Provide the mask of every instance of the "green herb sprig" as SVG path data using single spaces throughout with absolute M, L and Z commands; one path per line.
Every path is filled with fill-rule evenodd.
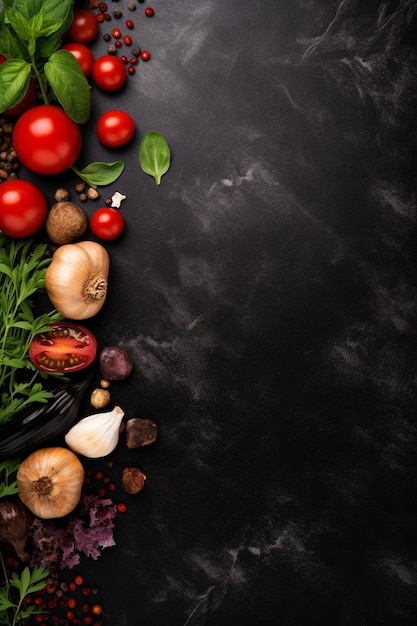
M 38 592 L 45 588 L 49 574 L 49 571 L 43 566 L 36 566 L 31 569 L 26 566 L 19 575 L 17 572 L 12 572 L 10 577 L 6 569 L 2 553 L 0 552 L 0 558 L 5 584 L 0 590 L 0 623 L 9 626 L 20 626 L 32 616 L 43 613 L 43 609 L 33 604 L 26 605 L 25 600 L 28 595 Z
M 34 367 L 28 356 L 29 345 L 36 334 L 46 331 L 50 323 L 63 318 L 54 310 L 50 312 L 35 316 L 32 297 L 38 292 L 44 289 L 44 275 L 51 260 L 45 256 L 46 244 L 36 244 L 31 240 L 8 239 L 0 231 L 0 385 L 2 405 L 0 409 L 0 423 L 7 421 L 17 412 L 35 402 L 46 402 L 52 394 L 45 390 L 41 382 L 35 382 L 39 376 L 46 377 Z
M 154 177 L 156 184 L 160 185 L 162 175 L 166 173 L 170 167 L 171 155 L 170 149 L 167 140 L 157 131 L 151 130 L 144 135 L 140 143 L 139 150 L 139 162 L 141 167 L 144 172 Z
M 66 50 L 60 50 L 62 36 L 70 26 L 73 15 L 74 0 L 3 0 L 3 11 L 0 15 L 0 50 L 8 59 L 0 68 L 0 112 L 12 107 L 21 101 L 27 91 L 31 77 L 36 77 L 43 100 L 47 105 L 52 100 L 57 100 L 69 116 L 77 123 L 84 123 L 89 119 L 91 100 L 89 84 L 74 56 Z
M 16 473 L 19 467 L 20 463 L 20 458 L 10 458 L 12 459 L 7 459 L 0 462 L 0 498 L 7 497 L 14 495 L 18 493 L 18 489 L 16 477 Z

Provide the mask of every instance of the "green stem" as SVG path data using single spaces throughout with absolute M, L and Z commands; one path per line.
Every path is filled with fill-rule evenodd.
M 42 97 L 43 100 L 45 104 L 49 104 L 49 100 L 46 92 L 44 83 L 42 79 L 42 77 L 36 65 L 34 55 L 32 55 L 31 60 L 31 65 L 34 72 L 39 85 Z
M 74 165 L 71 168 L 76 175 L 82 180 L 85 182 L 91 187 L 95 189 L 97 188 L 97 185 L 91 182 L 88 176 L 83 175 L 81 171 Z

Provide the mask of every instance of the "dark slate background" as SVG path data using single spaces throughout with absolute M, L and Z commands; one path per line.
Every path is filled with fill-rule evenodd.
M 103 344 L 122 344 L 132 355 L 136 369 L 128 381 L 112 386 L 112 397 L 130 417 L 149 417 L 158 423 L 161 435 L 155 445 L 143 450 L 127 451 L 123 440 L 112 457 L 114 473 L 137 464 L 148 477 L 144 492 L 128 499 L 128 511 L 116 519 L 116 547 L 105 551 L 99 561 L 85 563 L 82 570 L 99 585 L 104 607 L 104 623 L 122 626 L 400 626 L 417 624 L 416 515 L 416 204 L 416 42 L 417 6 L 414 0 L 255 0 L 154 0 L 129 13 L 126 2 L 108 2 L 135 20 L 134 41 L 151 52 L 151 61 L 140 64 L 123 91 L 110 95 L 93 88 L 93 116 L 86 128 L 81 167 L 90 161 L 124 159 L 127 168 L 118 182 L 102 192 L 104 198 L 118 190 L 128 196 L 122 207 L 127 229 L 120 239 L 107 245 L 112 261 L 108 299 L 101 313 L 89 324 Z M 137 135 L 125 150 L 114 151 L 100 147 L 93 131 L 98 114 L 113 107 L 130 111 L 137 124 Z M 152 128 L 165 135 L 173 152 L 172 166 L 159 187 L 138 167 L 137 152 L 141 136 Z M 112 20 L 92 46 L 96 57 L 107 50 L 101 35 L 117 24 Z M 64 180 L 43 181 L 49 196 Z M 144 18 L 143 9 L 151 4 L 155 17 Z M 85 207 L 90 216 L 99 204 L 90 202 Z

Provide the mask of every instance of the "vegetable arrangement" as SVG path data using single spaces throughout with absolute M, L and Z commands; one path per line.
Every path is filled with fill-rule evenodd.
M 61 541 L 62 535 L 52 523 L 66 517 L 75 545 L 85 535 L 84 553 L 96 559 L 103 547 L 114 545 L 112 534 L 114 512 L 126 510 L 122 502 L 116 508 L 110 500 L 90 501 L 84 491 L 86 484 L 85 460 L 107 457 L 118 447 L 125 411 L 118 406 L 102 411 L 111 401 L 109 382 L 126 380 L 133 370 L 133 361 L 121 346 L 105 346 L 96 362 L 101 374 L 100 387 L 91 393 L 90 402 L 98 411 L 81 418 L 79 410 L 93 377 L 91 370 L 81 381 L 70 376 L 95 364 L 97 342 L 92 332 L 77 322 L 95 317 L 106 303 L 110 258 L 105 246 L 94 241 L 80 240 L 89 229 L 96 238 L 104 242 L 119 238 L 126 224 L 119 208 L 126 196 L 116 191 L 111 204 L 96 210 L 90 220 L 82 209 L 69 201 L 69 193 L 61 194 L 52 208 L 36 185 L 12 176 L 0 179 L 0 375 L 1 404 L 0 419 L 0 541 L 9 543 L 23 563 L 31 559 L 28 567 L 22 566 L 12 573 L 0 550 L 5 585 L 0 588 L 0 623 L 16 626 L 42 610 L 26 602 L 29 595 L 44 588 L 48 579 L 47 556 L 41 552 L 47 529 Z M 124 172 L 124 162 L 94 162 L 79 170 L 76 164 L 82 150 L 82 127 L 90 118 L 92 93 L 88 79 L 100 90 L 111 92 L 121 89 L 140 58 L 146 62 L 150 57 L 149 51 L 135 52 L 128 65 L 113 53 L 95 59 L 87 45 L 97 36 L 100 14 L 74 9 L 74 0 L 3 0 L 0 4 L 0 112 L 14 120 L 12 143 L 19 161 L 32 173 L 42 176 L 56 175 L 69 169 L 87 185 L 86 198 L 97 198 L 96 187 L 112 183 Z M 144 134 L 139 147 L 139 167 L 159 185 L 172 160 L 167 140 L 155 130 Z M 126 112 L 113 109 L 100 116 L 95 130 L 98 140 L 109 149 L 129 144 L 136 132 L 135 122 Z M 155 422 L 128 416 L 125 432 L 126 448 L 140 448 L 156 441 L 158 430 Z M 119 484 L 124 494 L 137 494 L 145 486 L 146 476 L 137 467 L 124 468 Z M 54 309 L 47 313 L 35 313 L 38 296 L 45 292 Z M 42 229 L 57 249 L 48 257 L 48 247 L 33 238 Z M 102 510 L 96 522 L 85 523 L 89 510 Z M 60 566 L 74 566 L 76 557 L 61 557 Z M 133 37 L 124 34 L 123 43 L 130 47 Z M 56 385 L 50 376 L 61 377 L 61 384 Z M 155 13 L 149 6 L 144 13 L 149 17 Z M 133 29 L 133 20 L 126 20 L 126 28 Z M 98 5 L 102 16 L 106 2 Z M 100 518 L 102 526 L 94 528 Z

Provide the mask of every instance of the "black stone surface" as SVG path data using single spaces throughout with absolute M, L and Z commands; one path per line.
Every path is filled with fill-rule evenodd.
M 135 39 L 152 53 L 120 93 L 107 94 L 93 88 L 94 109 L 81 161 L 125 159 L 125 173 L 104 195 L 118 190 L 128 196 L 122 206 L 127 228 L 122 238 L 107 245 L 112 261 L 107 304 L 90 325 L 103 343 L 125 346 L 136 366 L 128 382 L 112 385 L 112 398 L 128 415 L 155 419 L 161 432 L 156 445 L 129 452 L 122 441 L 113 456 L 115 471 L 137 464 L 149 478 L 143 492 L 128 500 L 128 511 L 116 519 L 116 546 L 83 567 L 104 595 L 104 624 L 126 626 L 399 626 L 417 624 L 416 513 L 416 185 L 416 50 L 417 6 L 414 0 L 261 0 L 185 0 L 181 2 L 153 1 L 154 18 L 143 17 L 144 3 L 132 15 Z M 93 130 L 98 114 L 110 108 L 123 108 L 133 115 L 139 130 L 128 148 L 116 152 L 100 147 Z M 159 187 L 138 167 L 137 154 L 140 137 L 152 128 L 165 135 L 173 152 L 172 166 Z M 93 46 L 96 56 L 107 51 L 101 36 Z M 98 204 L 90 203 L 85 208 L 91 214 Z

